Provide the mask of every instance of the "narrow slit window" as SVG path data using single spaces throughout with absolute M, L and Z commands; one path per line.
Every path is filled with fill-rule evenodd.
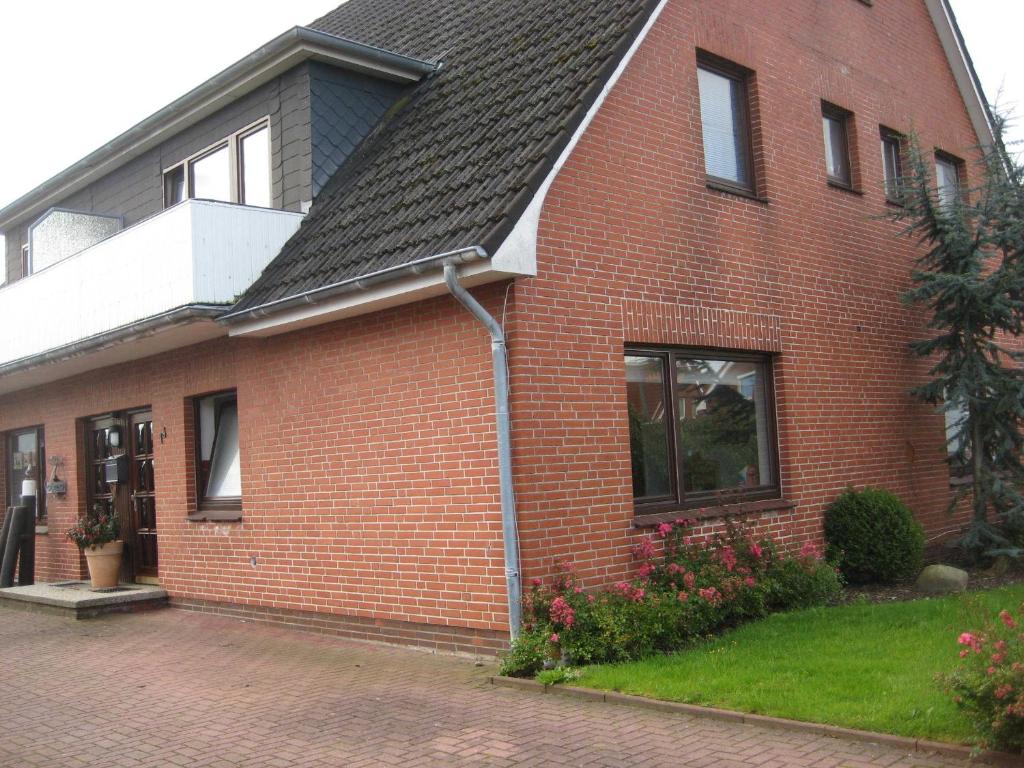
M 849 128 L 850 114 L 837 107 L 826 104 L 823 105 L 822 120 L 827 177 L 830 182 L 848 188 L 852 188 L 852 168 L 849 139 Z

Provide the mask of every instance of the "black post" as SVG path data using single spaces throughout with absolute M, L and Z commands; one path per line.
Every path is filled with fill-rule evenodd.
M 9 509 L 12 518 L 0 566 L 0 588 L 13 587 L 15 569 L 25 533 L 30 530 L 34 536 L 34 516 L 30 508 L 22 506 L 17 506 Z
M 10 517 L 10 525 L 5 527 L 7 533 L 4 550 L 0 556 L 0 588 L 7 588 L 12 587 L 20 540 L 20 521 L 21 517 L 18 512 L 19 507 L 10 507 L 6 517 Z
M 36 513 L 35 498 L 31 496 L 33 505 L 24 507 L 24 515 L 21 528 L 18 579 L 18 586 L 29 586 L 34 584 L 35 552 L 36 548 L 35 533 Z M 22 497 L 24 501 L 30 497 Z
M 0 567 L 2 565 L 6 548 L 14 518 L 14 507 L 7 507 L 4 517 L 2 527 L 0 530 Z M 0 588 L 11 585 L 5 585 L 0 578 Z

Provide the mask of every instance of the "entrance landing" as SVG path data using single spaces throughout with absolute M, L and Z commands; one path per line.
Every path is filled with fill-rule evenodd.
M 0 589 L 0 606 L 61 615 L 77 619 L 85 619 L 109 613 L 130 612 L 165 607 L 168 601 L 168 594 L 162 587 L 142 584 L 125 584 L 111 589 L 93 589 L 88 582 L 76 581 L 66 581 Z

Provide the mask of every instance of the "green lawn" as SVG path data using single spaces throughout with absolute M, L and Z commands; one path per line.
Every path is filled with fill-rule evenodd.
M 936 740 L 970 743 L 972 734 L 970 725 L 934 681 L 935 674 L 952 670 L 958 661 L 957 637 L 962 630 L 980 627 L 982 614 L 992 616 L 1003 607 L 1012 609 L 1024 602 L 1024 584 L 1003 589 L 946 598 L 874 605 L 863 603 L 778 615 L 748 625 L 680 653 L 627 664 L 586 667 L 576 685 L 800 720 Z

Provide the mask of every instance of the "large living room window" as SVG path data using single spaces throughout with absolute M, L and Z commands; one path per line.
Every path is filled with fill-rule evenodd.
M 231 135 L 164 172 L 164 199 L 166 208 L 190 198 L 194 198 L 239 203 L 252 206 L 270 207 L 272 203 L 271 184 L 269 123 L 263 120 Z
M 754 192 L 754 182 L 747 82 L 750 74 L 737 66 L 706 55 L 701 55 L 698 61 L 698 80 L 706 175 L 710 183 L 723 185 L 748 193 Z
M 625 355 L 634 501 L 638 510 L 645 513 L 718 505 L 735 501 L 775 498 L 779 488 L 775 441 L 771 359 L 766 355 L 713 351 L 630 347 Z

